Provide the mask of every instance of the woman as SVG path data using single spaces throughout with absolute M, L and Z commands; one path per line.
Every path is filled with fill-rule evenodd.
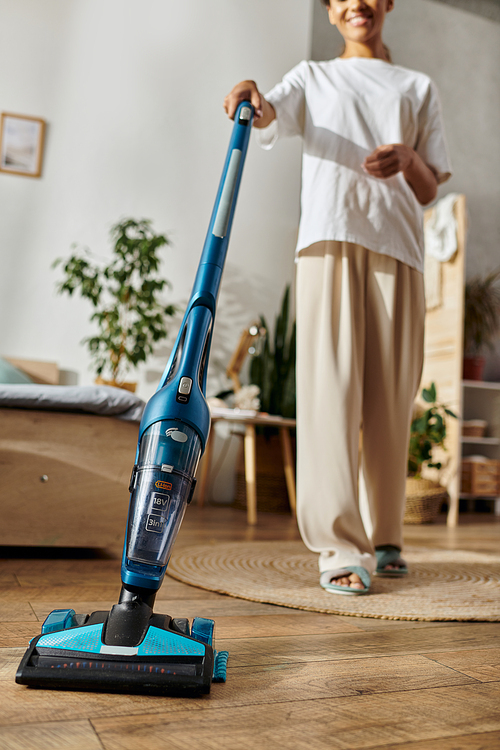
M 302 62 L 264 97 L 253 80 L 240 82 L 225 99 L 224 106 L 231 119 L 241 101 L 250 100 L 256 109 L 254 122 L 264 148 L 271 148 L 278 137 L 301 135 L 303 142 L 301 217 L 297 249 L 297 510 L 300 532 L 307 547 L 319 553 L 320 585 L 330 593 L 368 594 L 372 574 L 400 576 L 408 572 L 401 555 L 408 439 L 412 407 L 420 379 L 423 357 L 424 304 L 422 207 L 436 198 L 438 184 L 450 177 L 437 88 L 426 75 L 392 64 L 381 36 L 385 17 L 393 8 L 394 0 L 323 0 L 330 21 L 344 37 L 345 47 L 339 58 L 326 62 Z M 359 429 L 363 428 L 363 447 L 359 454 Z

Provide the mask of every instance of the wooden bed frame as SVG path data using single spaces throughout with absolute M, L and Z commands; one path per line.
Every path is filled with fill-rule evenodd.
M 116 548 L 123 543 L 129 498 L 128 486 L 135 455 L 139 424 L 110 417 L 86 414 L 5 408 L 0 410 L 0 470 L 2 478 L 0 489 L 0 545 Z M 21 360 L 9 360 L 32 376 L 39 372 L 39 382 L 58 383 L 57 369 L 53 363 L 25 363 Z

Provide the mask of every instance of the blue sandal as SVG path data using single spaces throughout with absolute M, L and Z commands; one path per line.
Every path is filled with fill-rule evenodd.
M 358 566 L 348 566 L 350 567 L 336 569 L 323 572 L 320 576 L 320 586 L 330 593 L 346 595 L 363 595 L 369 592 L 371 581 L 370 575 L 365 568 Z M 363 589 L 357 589 L 346 586 L 339 585 L 332 582 L 332 578 L 336 578 L 344 576 L 348 576 L 352 573 L 358 575 L 362 582 L 364 587 Z
M 406 563 L 401 556 L 401 550 L 397 547 L 390 545 L 385 545 L 377 548 L 375 552 L 377 561 L 377 567 L 375 573 L 375 575 L 382 577 L 405 577 L 408 573 L 408 569 Z M 386 570 L 386 565 L 398 565 L 397 569 L 392 569 Z

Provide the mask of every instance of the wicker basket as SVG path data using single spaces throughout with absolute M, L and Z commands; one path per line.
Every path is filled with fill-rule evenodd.
M 406 501 L 405 512 L 403 522 L 406 524 L 423 524 L 433 522 L 439 513 L 442 504 L 449 499 L 448 493 L 444 487 L 430 480 L 421 478 L 411 477 L 407 477 L 406 482 Z
M 484 457 L 476 456 L 477 457 L 462 458 L 461 492 L 465 494 L 473 495 L 483 497 L 495 497 L 500 495 L 500 461 L 496 460 L 491 460 Z
M 485 434 L 487 427 L 487 422 L 484 420 L 467 420 L 462 423 L 462 435 L 468 437 L 473 437 L 482 438 Z

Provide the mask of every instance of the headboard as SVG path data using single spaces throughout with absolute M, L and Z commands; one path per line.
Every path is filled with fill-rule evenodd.
M 55 385 L 59 385 L 59 369 L 56 363 L 52 362 L 37 361 L 8 357 L 3 357 L 9 363 L 29 376 L 35 383 Z

